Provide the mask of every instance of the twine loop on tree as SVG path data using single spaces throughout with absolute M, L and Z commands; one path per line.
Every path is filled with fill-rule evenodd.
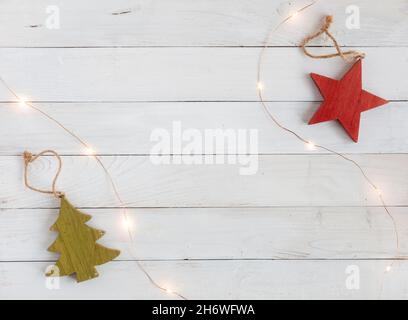
M 365 57 L 365 53 L 353 50 L 349 51 L 341 51 L 340 47 L 334 37 L 328 30 L 333 21 L 333 16 L 326 16 L 323 24 L 317 32 L 305 38 L 300 45 L 304 53 L 308 56 L 312 58 L 319 59 L 325 59 L 340 56 L 343 60 L 347 62 L 352 61 L 358 59 L 362 59 Z M 330 54 L 316 55 L 311 53 L 306 49 L 306 45 L 312 40 L 318 37 L 323 34 L 324 32 L 332 41 L 336 49 L 337 53 Z
M 56 190 L 56 183 L 59 176 L 61 172 L 62 166 L 62 160 L 58 153 L 52 150 L 44 150 L 38 154 L 34 155 L 26 150 L 23 154 L 24 164 L 24 182 L 26 187 L 34 191 L 46 194 L 51 194 L 58 198 L 62 198 L 64 195 L 64 193 Z M 58 161 L 58 168 L 56 173 L 52 181 L 51 190 L 46 190 L 34 187 L 29 183 L 28 178 L 28 168 L 30 163 L 32 163 L 40 157 L 49 154 L 50 154 L 56 157 Z

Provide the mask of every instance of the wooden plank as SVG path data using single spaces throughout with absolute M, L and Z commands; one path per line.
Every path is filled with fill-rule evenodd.
M 82 0 L 56 0 L 51 3 L 60 7 L 60 29 L 48 29 L 46 7 L 52 5 L 46 0 L 39 0 L 35 2 L 28 0 L 2 0 L 0 8 L 0 19 L 2 23 L 0 31 L 1 46 L 181 46 L 257 46 L 262 45 L 267 32 L 295 8 L 311 2 L 306 0 L 291 1 L 273 0 L 259 0 L 255 3 L 242 0 L 209 1 L 205 0 L 142 1 L 122 0 L 111 1 L 107 0 L 88 0 L 85 6 Z M 407 45 L 408 24 L 406 19 L 407 9 L 406 0 L 389 0 L 386 5 L 368 0 L 337 0 L 335 1 L 321 1 L 285 26 L 272 40 L 271 45 L 294 45 L 318 27 L 320 17 L 329 13 L 334 15 L 335 23 L 332 29 L 340 44 L 376 46 L 382 45 L 399 46 Z M 350 5 L 358 6 L 361 16 L 359 29 L 348 29 L 346 23 L 346 8 Z
M 383 208 L 347 208 L 343 207 L 327 208 L 306 207 L 301 208 L 211 208 L 196 209 L 188 208 L 154 209 L 143 208 L 137 209 L 128 209 L 126 221 L 122 209 L 88 209 L 84 210 L 94 217 L 87 225 L 106 231 L 106 235 L 97 242 L 122 251 L 119 260 L 131 260 L 136 258 L 145 260 L 170 259 L 291 259 L 299 260 L 320 259 L 385 259 L 408 254 L 408 216 L 406 207 L 394 207 L 389 210 L 397 222 L 399 233 L 400 247 L 397 253 L 393 223 Z M 43 261 L 56 260 L 59 255 L 48 252 L 46 248 L 55 240 L 57 234 L 47 231 L 55 221 L 58 213 L 58 209 L 10 209 L 0 212 L 0 232 L 1 236 L 0 261 Z M 133 243 L 129 240 L 125 220 L 132 231 Z
M 256 77 L 259 48 L 119 48 L 25 49 L 0 49 L 0 65 L 1 75 L 17 92 L 28 100 L 43 101 L 243 101 L 258 101 L 256 86 Z M 336 78 L 342 75 L 347 69 L 347 65 L 340 59 L 322 61 L 305 57 L 298 48 L 272 48 L 266 53 L 263 75 L 265 89 L 264 96 L 266 100 L 277 101 L 315 101 L 322 99 L 308 74 L 313 72 Z M 405 58 L 408 54 L 408 48 L 365 48 L 363 88 L 389 100 L 408 100 L 408 88 L 405 84 L 404 78 L 408 72 L 408 62 Z M 11 101 L 16 99 L 1 86 L 0 91 L 0 100 Z M 321 52 L 325 48 L 321 48 L 315 52 Z
M 144 266 L 158 283 L 182 294 L 190 299 L 406 299 L 408 295 L 408 285 L 406 279 L 408 265 L 407 261 L 398 261 L 393 264 L 390 272 L 385 274 L 385 270 L 392 262 L 387 260 L 377 261 L 348 260 L 344 261 L 315 261 L 161 261 L 143 262 Z M 0 298 L 5 299 L 155 299 L 175 299 L 175 297 L 154 287 L 138 268 L 135 262 L 115 262 L 98 267 L 102 275 L 98 280 L 76 284 L 72 278 L 63 278 L 59 284 L 59 289 L 48 289 L 46 279 L 43 274 L 49 262 L 0 263 Z M 349 286 L 359 275 L 359 290 Z
M 47 0 L 3 0 L 0 4 L 0 75 L 26 99 L 47 102 L 44 108 L 94 145 L 97 152 L 114 155 L 103 157 L 127 205 L 142 208 L 129 209 L 135 244 L 130 243 L 123 222 L 122 210 L 111 208 L 118 205 L 106 177 L 92 157 L 65 156 L 59 188 L 66 192 L 74 205 L 93 215 L 91 225 L 108 231 L 99 243 L 123 250 L 119 260 L 97 268 L 102 277 L 77 286 L 72 278 L 62 278 L 60 290 L 47 290 L 44 270 L 58 258 L 45 250 L 57 235 L 47 230 L 56 219 L 58 200 L 26 190 L 22 183 L 22 160 L 14 155 L 28 149 L 34 152 L 51 147 L 64 154 L 77 155 L 83 151 L 58 128 L 32 112 L 20 112 L 16 104 L 1 103 L 0 108 L 0 239 L 0 298 L 76 298 L 175 298 L 154 288 L 137 266 L 135 259 L 150 260 L 141 262 L 157 282 L 190 298 L 235 299 L 336 298 L 408 298 L 407 261 L 390 261 L 397 254 L 392 224 L 377 196 L 354 167 L 334 156 L 309 154 L 305 147 L 275 128 L 260 109 L 256 92 L 256 72 L 260 48 L 206 48 L 217 46 L 262 46 L 268 30 L 287 14 L 293 1 L 263 0 L 253 3 L 241 0 L 209 1 L 205 0 L 141 1 L 123 0 L 53 1 L 61 10 L 61 30 L 48 30 L 45 25 Z M 347 153 L 407 153 L 408 133 L 404 120 L 407 112 L 408 90 L 404 80 L 408 71 L 407 0 L 391 0 L 385 5 L 367 0 L 322 1 L 273 35 L 271 46 L 289 46 L 267 50 L 264 75 L 265 98 L 276 102 L 269 105 L 285 124 L 308 136 L 311 140 Z M 320 17 L 329 12 L 335 16 L 334 34 L 340 43 L 365 52 L 363 88 L 395 102 L 364 116 L 359 145 L 349 144 L 339 126 L 333 123 L 312 128 L 304 124 L 322 99 L 308 76 L 311 71 L 338 79 L 347 68 L 341 60 L 315 61 L 304 57 L 296 46 L 303 37 L 318 27 Z M 257 175 L 239 176 L 240 165 L 154 165 L 148 155 L 152 146 L 150 135 L 155 128 L 170 128 L 172 121 L 181 121 L 183 126 L 202 130 L 208 128 L 259 129 L 259 152 L 272 154 L 259 157 Z M 363 155 L 352 155 L 381 189 L 400 230 L 400 255 L 407 255 L 408 154 Z M 51 157 L 34 164 L 30 173 L 32 181 L 46 187 L 56 167 Z M 361 11 L 361 29 L 349 30 L 345 25 L 347 5 L 357 5 Z M 346 287 L 349 266 L 360 267 L 360 290 L 351 290 Z M 4 87 L 0 87 L 0 101 L 14 100 Z M 332 44 L 320 38 L 315 45 Z M 330 49 L 312 48 L 317 54 Z M 156 208 L 152 207 L 198 207 L 194 208 Z
M 355 206 L 380 205 L 378 195 L 366 182 L 357 168 L 336 156 L 322 155 L 277 155 L 269 156 L 251 157 L 234 158 L 237 162 L 233 164 L 224 158 L 225 164 L 183 164 L 153 164 L 149 156 L 109 156 L 101 158 L 114 178 L 124 201 L 128 206 L 157 207 L 222 207 L 237 206 L 241 207 L 256 206 Z M 76 207 L 106 207 L 118 205 L 105 174 L 93 158 L 88 156 L 63 157 L 64 165 L 58 184 L 59 190 L 64 190 Z M 387 205 L 408 205 L 408 169 L 407 165 L 408 155 L 397 154 L 393 155 L 354 155 L 353 159 L 359 162 L 369 176 L 382 189 Z M 56 207 L 58 203 L 47 195 L 42 195 L 26 189 L 22 182 L 22 157 L 0 157 L 0 170 L 2 177 L 0 184 L 0 203 L 2 208 L 15 208 Z M 30 168 L 31 183 L 44 187 L 49 184 L 56 169 L 54 159 L 46 158 L 33 164 Z M 253 170 L 254 175 L 240 175 L 240 169 L 249 167 Z M 205 160 L 199 155 L 192 160 Z M 178 161 L 177 157 L 168 160 Z
M 247 130 L 247 137 L 252 129 L 258 130 L 258 152 L 262 154 L 289 153 L 316 153 L 320 150 L 311 150 L 290 135 L 277 128 L 266 115 L 258 102 L 227 103 L 211 103 L 200 102 L 196 103 L 70 103 L 57 104 L 53 103 L 41 105 L 42 109 L 59 120 L 91 144 L 99 154 L 149 154 L 155 152 L 154 147 L 156 143 L 151 138 L 152 133 L 161 128 L 173 136 L 173 127 L 179 122 L 183 130 L 197 129 L 204 135 L 206 129 L 232 129 L 236 132 L 241 129 Z M 352 144 L 338 123 L 331 122 L 316 126 L 307 125 L 308 120 L 319 106 L 319 102 L 276 102 L 268 104 L 270 109 L 282 123 L 302 134 L 313 142 L 327 146 L 344 153 L 408 153 L 408 129 L 406 122 L 408 115 L 408 104 L 404 102 L 393 102 L 383 108 L 373 110 L 368 114 L 363 114 L 360 131 L 361 138 L 358 144 Z M 0 104 L 0 117 L 2 121 L 0 128 L 0 155 L 16 155 L 27 149 L 33 150 L 56 149 L 62 154 L 79 155 L 83 152 L 82 148 L 67 134 L 41 115 L 33 111 L 22 112 L 15 104 Z

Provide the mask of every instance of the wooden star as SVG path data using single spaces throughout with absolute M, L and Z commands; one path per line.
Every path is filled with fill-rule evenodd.
M 317 74 L 311 73 L 311 76 L 324 99 L 324 101 L 308 123 L 313 124 L 331 120 L 338 120 L 352 139 L 356 142 L 358 141 L 360 120 L 361 112 L 386 104 L 388 101 L 372 94 L 362 89 L 362 63 L 360 58 L 339 81 Z

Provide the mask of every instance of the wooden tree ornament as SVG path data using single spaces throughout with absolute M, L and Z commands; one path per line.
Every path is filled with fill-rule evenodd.
M 55 223 L 51 226 L 51 230 L 59 233 L 57 238 L 48 250 L 52 252 L 56 252 L 61 254 L 59 259 L 54 266 L 57 267 L 46 276 L 63 276 L 76 274 L 77 283 L 95 278 L 99 275 L 95 267 L 110 261 L 117 257 L 120 253 L 120 251 L 107 248 L 95 242 L 104 235 L 104 231 L 89 227 L 86 222 L 90 220 L 91 216 L 83 213 L 78 210 L 68 201 L 63 193 L 56 190 L 56 182 L 61 170 L 62 165 L 62 161 L 58 154 L 51 150 L 46 150 L 35 156 L 28 152 L 24 152 L 25 170 L 24 178 L 26 186 L 35 191 L 43 193 L 51 194 L 60 199 L 60 208 L 59 215 Z M 29 183 L 27 171 L 29 163 L 33 162 L 41 156 L 47 154 L 52 154 L 58 159 L 59 167 L 52 183 L 52 190 L 44 190 L 32 187 Z

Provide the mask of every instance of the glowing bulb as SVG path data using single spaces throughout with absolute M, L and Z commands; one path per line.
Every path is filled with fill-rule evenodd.
M 124 217 L 123 215 L 123 219 L 122 222 L 123 226 L 126 230 L 130 230 L 132 226 L 132 222 L 126 214 Z
M 377 188 L 375 189 L 377 194 L 380 196 L 382 195 L 382 191 L 379 189 Z
M 174 293 L 171 289 L 167 288 L 165 288 L 165 291 L 170 294 L 173 294 Z
M 263 83 L 262 82 L 258 82 L 257 85 L 257 89 L 260 91 L 262 91 L 264 87 Z
M 95 155 L 95 152 L 93 148 L 89 147 L 85 147 L 84 150 L 84 154 L 89 155 L 87 156 L 91 156 Z
M 290 17 L 292 19 L 293 19 L 297 17 L 299 13 L 297 11 L 293 13 Z
M 316 146 L 312 141 L 311 143 L 310 141 L 306 143 L 308 149 L 313 150 L 314 150 Z
M 18 102 L 20 107 L 22 108 L 26 108 L 28 106 L 27 103 L 28 102 L 27 99 L 26 99 L 23 97 L 19 97 Z
M 388 265 L 385 270 L 386 272 L 390 272 L 392 268 L 391 265 Z

